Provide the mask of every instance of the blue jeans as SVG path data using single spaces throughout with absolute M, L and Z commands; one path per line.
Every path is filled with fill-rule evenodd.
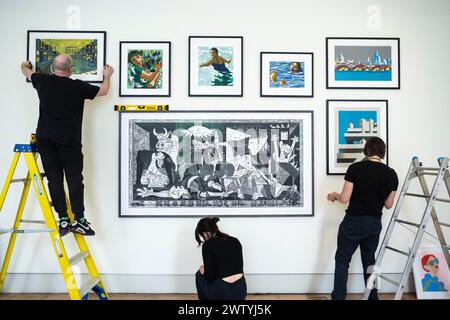
M 368 267 L 375 264 L 375 253 L 378 246 L 380 232 L 382 231 L 381 219 L 374 216 L 356 216 L 346 215 L 340 225 L 338 233 L 337 249 L 335 257 L 334 289 L 331 295 L 332 300 L 342 300 L 346 299 L 347 289 L 348 269 L 352 256 L 359 245 L 360 248 L 365 283 L 371 274 L 367 272 Z M 368 300 L 378 300 L 377 290 L 373 288 Z

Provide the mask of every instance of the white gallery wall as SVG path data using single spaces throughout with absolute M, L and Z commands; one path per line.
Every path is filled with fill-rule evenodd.
M 450 156 L 450 81 L 448 64 L 450 57 L 450 2 L 446 0 L 422 1 L 418 0 L 380 1 L 355 0 L 331 1 L 281 0 L 277 1 L 257 0 L 216 2 L 204 0 L 187 1 L 179 0 L 150 1 L 88 0 L 34 1 L 16 0 L 0 2 L 1 51 L 0 105 L 0 183 L 4 181 L 13 155 L 12 148 L 15 143 L 26 143 L 30 133 L 34 132 L 38 116 L 38 98 L 30 83 L 26 83 L 20 71 L 20 64 L 26 57 L 27 30 L 103 30 L 107 32 L 106 62 L 115 68 L 110 94 L 85 103 L 83 138 L 86 215 L 98 234 L 87 241 L 107 287 L 112 292 L 195 292 L 193 274 L 201 263 L 201 251 L 194 240 L 194 228 L 199 218 L 118 218 L 118 185 L 119 115 L 112 110 L 115 104 L 169 104 L 172 110 L 314 110 L 314 217 L 223 218 L 219 226 L 226 232 L 238 237 L 242 241 L 249 292 L 331 292 L 337 231 L 346 206 L 327 202 L 326 193 L 341 189 L 343 176 L 326 176 L 326 99 L 387 99 L 389 103 L 389 162 L 403 181 L 412 156 L 417 155 L 425 164 L 435 166 L 438 155 Z M 325 90 L 325 37 L 400 37 L 401 90 Z M 244 37 L 244 96 L 240 98 L 188 97 L 188 39 L 189 35 L 238 35 Z M 119 98 L 119 41 L 172 41 L 172 96 L 168 98 Z M 48 235 L 19 236 L 4 291 L 15 292 L 64 292 L 65 288 Z M 259 55 L 261 51 L 294 51 L 314 53 L 314 98 L 259 98 Z M 0 215 L 0 228 L 11 226 L 20 195 L 20 186 L 14 185 Z M 359 251 L 350 266 L 349 291 L 356 292 L 363 290 Z M 403 257 L 388 256 L 382 270 L 395 276 L 402 272 Z M 404 218 L 419 220 L 425 201 L 405 203 Z M 397 246 L 406 250 L 412 240 L 412 232 L 399 228 L 394 240 Z M 39 208 L 32 195 L 26 208 L 28 217 L 39 217 Z M 437 206 L 443 220 L 450 221 L 448 205 Z M 0 236 L 0 255 L 4 255 L 9 237 Z M 384 233 L 392 211 L 386 210 L 383 219 Z M 424 244 L 433 246 L 437 241 L 428 235 Z M 20 163 L 20 173 L 24 174 L 24 163 Z M 392 289 L 385 284 L 381 290 L 388 291 Z

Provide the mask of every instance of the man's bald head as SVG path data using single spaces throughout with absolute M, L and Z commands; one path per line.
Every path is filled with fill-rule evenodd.
M 61 54 L 61 55 L 56 56 L 53 61 L 52 64 L 55 71 L 66 72 L 68 72 L 72 65 L 72 59 L 70 55 L 65 54 Z

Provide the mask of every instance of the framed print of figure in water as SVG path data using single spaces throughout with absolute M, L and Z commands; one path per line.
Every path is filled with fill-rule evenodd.
M 226 216 L 313 216 L 313 111 L 276 111 L 269 112 L 218 111 L 214 112 L 188 111 L 175 111 L 158 113 L 124 112 L 120 114 L 120 217 L 180 216 L 184 217 L 213 215 Z
M 243 37 L 239 36 L 233 37 L 219 36 L 215 37 L 197 36 L 189 36 L 189 96 L 228 96 L 243 97 Z
M 400 89 L 400 38 L 331 38 L 326 38 L 326 65 L 327 89 Z
M 370 138 L 376 136 L 382 138 L 388 147 L 388 100 L 327 100 L 327 174 L 332 175 L 345 175 L 348 167 L 354 162 L 363 160 L 365 157 L 363 152 L 366 141 Z M 388 156 L 389 148 L 387 148 L 384 161 L 388 165 Z
M 120 69 L 119 96 L 151 96 L 170 97 L 170 84 L 171 42 L 159 42 L 143 41 L 139 42 L 133 41 L 120 41 Z
M 69 54 L 72 58 L 72 73 L 71 78 L 91 82 L 103 82 L 103 66 L 105 65 L 106 45 L 106 31 L 43 31 L 29 30 L 27 34 L 27 60 L 31 61 L 37 73 L 52 74 L 52 62 L 55 57 L 60 54 Z
M 260 63 L 260 97 L 313 97 L 313 53 L 293 52 L 261 52 Z

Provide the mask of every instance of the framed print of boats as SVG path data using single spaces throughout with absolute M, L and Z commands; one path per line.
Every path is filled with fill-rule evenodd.
M 327 89 L 400 89 L 400 38 L 336 38 L 328 37 L 326 40 L 326 67 Z
M 243 97 L 243 37 L 239 36 L 234 37 L 228 36 L 218 36 L 214 37 L 200 36 L 189 36 L 189 83 L 188 92 L 189 96 L 226 96 Z

